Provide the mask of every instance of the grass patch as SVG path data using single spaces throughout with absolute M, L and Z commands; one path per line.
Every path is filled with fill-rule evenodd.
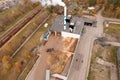
M 113 62 L 111 63 L 117 64 L 117 55 L 118 47 L 109 47 L 108 50 L 110 53 L 110 55 L 108 59 L 108 62 Z
M 106 32 L 106 37 L 109 41 L 120 42 L 120 24 L 110 24 L 110 26 L 109 27 L 105 27 L 104 30 L 105 34 Z
M 89 74 L 87 78 L 87 80 L 94 80 L 95 76 L 93 75 L 94 71 L 91 71 L 91 67 L 89 73 Z
M 105 33 L 109 34 L 120 35 L 120 25 L 116 24 L 110 24 L 110 26 L 105 28 L 104 31 Z
M 104 79 L 108 80 L 110 77 L 110 68 L 104 65 L 99 64 L 96 62 L 96 58 L 98 57 L 107 62 L 110 62 L 115 64 L 116 66 L 117 62 L 117 53 L 118 47 L 110 46 L 104 46 L 104 47 L 100 45 L 100 43 L 99 42 L 95 42 L 93 48 L 92 52 L 91 63 L 89 71 L 89 74 L 87 78 L 89 79 L 87 80 L 96 80 L 96 79 L 100 80 Z
M 17 80 L 25 80 L 26 77 L 29 72 L 32 68 L 38 58 L 38 56 L 37 56 L 35 57 L 34 58 L 34 59 L 30 61 L 29 62 L 23 72 L 20 76 L 18 76 Z

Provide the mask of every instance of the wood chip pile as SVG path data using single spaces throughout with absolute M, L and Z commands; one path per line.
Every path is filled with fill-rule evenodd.
M 54 52 L 50 52 L 49 55 L 48 60 L 48 64 L 50 67 L 51 74 L 58 73 L 62 73 L 62 71 L 63 71 L 65 66 L 67 62 L 71 56 L 73 54 L 67 53 L 65 53 L 61 51 L 52 51 Z
M 63 46 L 64 50 L 66 50 L 70 52 L 74 52 L 75 49 L 77 44 L 78 39 L 77 38 L 73 38 L 67 37 L 69 38 L 64 38 L 63 41 Z

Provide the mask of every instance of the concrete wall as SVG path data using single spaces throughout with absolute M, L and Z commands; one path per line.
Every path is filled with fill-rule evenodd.
M 67 38 L 65 37 L 69 37 L 78 38 L 79 40 L 80 36 L 81 35 L 72 33 L 62 31 L 61 33 L 62 37 Z

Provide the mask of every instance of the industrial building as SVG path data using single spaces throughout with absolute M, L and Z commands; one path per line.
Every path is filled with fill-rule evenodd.
M 84 26 L 84 22 L 82 18 L 74 17 L 73 17 L 69 15 L 67 16 L 66 21 L 66 29 L 64 29 L 64 23 L 63 16 L 61 15 L 59 15 L 55 20 L 53 24 L 50 28 L 50 31 L 56 33 L 54 34 L 61 33 L 61 36 L 64 37 L 69 37 L 80 38 L 81 33 Z
M 80 39 L 83 33 L 82 33 L 84 29 L 85 26 L 96 26 L 96 22 L 93 21 L 87 18 L 83 17 L 76 17 L 71 15 L 67 15 L 66 17 L 62 15 L 58 15 L 55 20 L 51 27 L 50 27 L 48 31 L 50 34 L 48 36 L 52 33 L 53 34 L 56 36 L 58 35 L 56 34 L 61 34 L 59 35 L 63 38 L 67 38 L 69 37 L 73 38 L 78 39 L 77 44 L 75 47 L 75 51 L 73 52 L 74 54 L 79 53 L 77 50 L 78 46 L 79 46 L 78 44 L 80 43 Z M 59 78 L 63 80 L 67 80 L 69 74 L 65 74 L 68 76 L 61 75 L 63 74 L 59 74 L 55 73 L 57 74 L 53 74 L 54 76 L 52 77 L 56 77 Z M 76 60 L 76 65 L 78 60 L 79 61 L 82 59 L 81 56 L 82 55 L 77 55 Z M 79 64 L 74 68 L 79 69 Z M 71 62 L 69 67 L 68 71 L 69 70 L 72 63 Z M 90 24 L 91 25 L 86 25 L 86 24 Z M 44 39 L 47 40 L 47 39 L 48 38 Z M 73 62 L 73 59 L 72 60 Z
M 48 32 L 51 33 L 45 36 L 47 38 L 43 40 L 47 40 L 48 37 L 46 36 L 48 36 L 52 33 L 54 33 L 56 36 L 58 32 L 59 33 L 60 33 L 62 37 L 65 37 L 63 38 L 68 37 L 78 38 L 79 39 L 81 34 L 82 34 L 83 27 L 86 26 L 92 26 L 96 27 L 96 23 L 98 23 L 87 18 L 81 17 L 74 17 L 71 15 L 67 15 L 67 9 L 66 5 L 62 7 L 64 7 L 64 15 L 61 15 L 57 16 L 57 17 L 54 22 L 52 26 L 50 28 Z
M 65 16 L 60 15 L 58 16 L 57 17 L 54 22 L 52 26 L 51 26 L 49 30 L 52 32 L 56 33 L 54 34 L 61 33 L 62 38 L 63 37 L 67 37 L 80 38 L 80 36 L 82 33 L 82 32 L 84 26 L 89 26 L 96 27 L 97 22 L 95 21 L 93 21 L 87 18 L 82 17 L 78 18 L 80 17 L 74 17 L 70 15 L 69 14 L 66 18 L 66 24 L 64 24 L 64 22 L 63 17 Z M 64 25 L 66 25 L 66 27 L 64 30 Z
M 84 22 L 83 18 L 74 17 L 70 15 L 66 16 L 66 19 L 63 18 L 65 17 L 62 15 L 61 15 L 57 16 L 57 17 L 52 25 L 49 29 L 48 31 L 44 36 L 44 40 L 48 40 L 48 38 L 51 33 L 55 35 L 56 37 L 58 33 L 59 35 L 60 33 L 61 37 L 66 38 L 70 37 L 73 38 L 77 38 L 79 41 L 77 42 L 78 44 L 80 40 L 80 36 L 81 36 L 84 25 Z M 56 74 L 58 73 L 54 74 L 53 73 L 52 77 L 57 78 L 64 80 L 67 80 L 67 73 L 66 76 L 61 74 Z M 46 80 L 50 80 L 50 70 L 46 70 Z M 66 21 L 64 24 L 64 20 Z M 76 45 L 75 49 L 77 47 Z M 75 50 L 74 52 L 76 52 Z
M 44 34 L 44 40 L 47 40 L 49 36 L 51 33 L 55 35 L 56 37 L 58 33 L 59 34 L 60 34 L 62 38 L 66 38 L 70 37 L 73 38 L 78 39 L 77 44 L 75 47 L 75 49 L 74 54 L 79 53 L 76 49 L 77 49 L 78 45 L 79 42 L 80 44 L 80 38 L 82 33 L 84 29 L 84 25 L 85 27 L 87 23 L 88 24 L 91 24 L 86 26 L 94 26 L 92 25 L 95 23 L 87 18 L 81 17 L 76 17 L 71 15 L 67 15 L 66 11 L 67 13 L 66 7 L 64 7 L 64 16 L 62 15 L 58 15 L 55 20 L 51 27 L 49 29 L 47 33 L 46 34 L 45 36 Z M 64 76 L 60 74 L 53 74 L 54 76 L 52 77 L 56 77 L 59 78 L 63 80 L 67 80 L 68 76 L 68 73 L 67 76 Z M 77 61 L 81 59 L 81 55 L 78 55 Z M 48 78 L 45 79 L 49 80 Z M 79 66 L 78 64 L 77 67 Z

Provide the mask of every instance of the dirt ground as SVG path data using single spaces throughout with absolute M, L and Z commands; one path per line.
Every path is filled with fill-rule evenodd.
M 42 53 L 46 53 L 48 54 L 47 61 L 47 66 L 49 67 L 51 74 L 51 75 L 55 73 L 61 74 L 63 71 L 67 63 L 70 59 L 72 57 L 72 53 L 74 52 L 78 39 L 67 37 L 69 38 L 62 38 L 60 34 L 59 33 L 56 37 L 54 34 L 51 34 L 48 40 L 45 45 L 41 47 L 41 51 Z
M 90 68 L 89 77 L 88 75 L 88 80 L 110 80 L 110 67 L 102 65 L 97 63 L 96 59 L 99 58 L 107 62 L 110 62 L 116 65 L 117 61 L 116 59 L 117 51 L 117 47 L 107 46 L 101 46 L 98 41 L 95 41 L 92 53 L 91 63 Z

